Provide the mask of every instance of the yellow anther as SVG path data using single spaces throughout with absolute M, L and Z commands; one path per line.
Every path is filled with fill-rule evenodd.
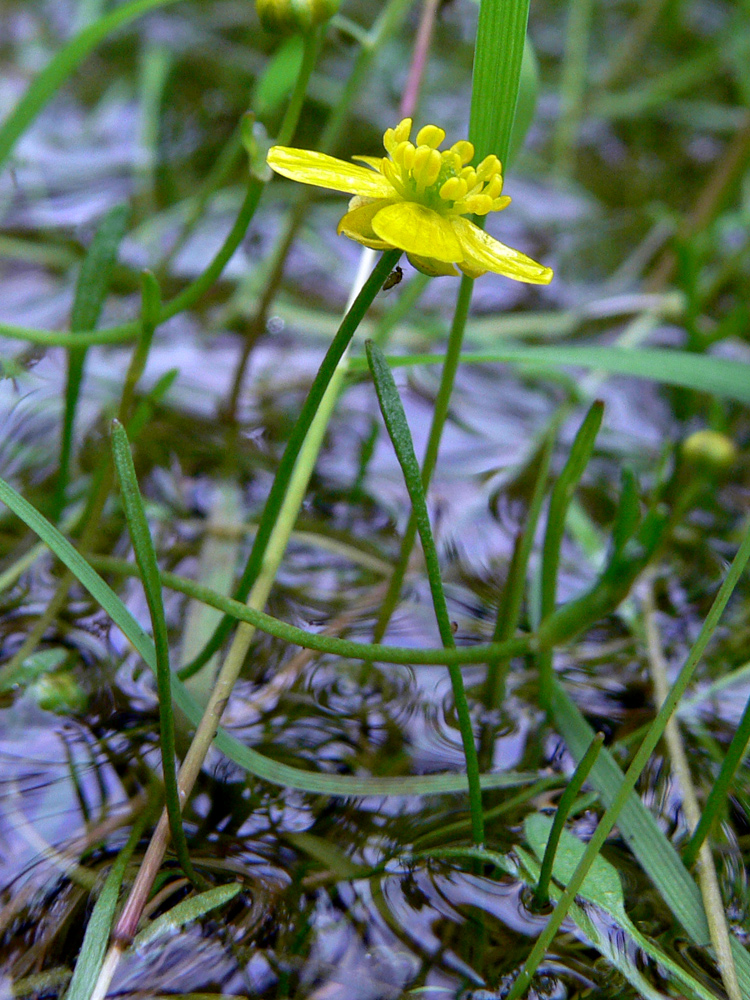
M 493 199 L 497 198 L 501 194 L 503 187 L 503 179 L 501 174 L 494 174 L 489 180 L 486 186 L 485 191 L 486 194 Z
M 409 139 L 412 126 L 412 118 L 403 118 L 395 128 L 394 133 L 397 142 L 405 141 Z
M 417 147 L 414 159 L 413 169 L 415 173 L 421 171 L 433 152 L 430 147 L 423 145 Z
M 455 153 L 459 158 L 461 166 L 465 166 L 473 159 L 475 151 L 472 143 L 467 140 L 461 140 L 451 146 L 451 152 Z
M 466 194 L 467 188 L 465 182 L 458 177 L 452 177 L 445 181 L 441 187 L 439 193 L 441 198 L 447 201 L 456 201 L 461 199 Z
M 395 145 L 390 152 L 391 158 L 396 165 L 403 166 L 403 157 L 405 149 L 410 144 L 402 141 Z
M 445 138 L 446 132 L 437 126 L 433 125 L 426 125 L 417 133 L 416 140 L 417 145 L 426 145 L 433 149 L 437 149 Z
M 460 174 L 461 178 L 466 181 L 467 186 L 467 190 L 472 188 L 476 185 L 477 179 L 476 171 L 470 167 L 464 167 Z
M 481 161 L 477 168 L 477 178 L 484 181 L 494 174 L 501 171 L 501 165 L 499 159 L 494 154 L 490 154 Z
M 437 181 L 442 167 L 442 159 L 438 151 L 433 149 L 430 157 L 425 167 L 426 185 L 431 186 Z
M 410 142 L 404 142 L 401 163 L 405 171 L 411 172 L 413 168 L 416 151 L 415 146 Z
M 463 212 L 484 215 L 492 210 L 493 200 L 485 194 L 475 194 L 463 200 L 461 208 Z
M 447 150 L 442 155 L 445 163 L 449 170 L 458 175 L 460 175 L 462 168 L 462 162 L 459 155 L 453 151 Z
M 392 128 L 388 128 L 383 135 L 383 144 L 386 150 L 391 155 L 397 144 L 397 141 L 395 135 L 395 130 Z
M 441 166 L 441 159 L 438 152 L 423 144 L 416 149 L 412 171 L 412 176 L 416 184 L 418 191 L 422 191 L 436 180 Z
M 508 196 L 502 196 L 494 199 L 492 207 L 492 211 L 499 211 L 503 209 L 511 202 L 511 198 Z

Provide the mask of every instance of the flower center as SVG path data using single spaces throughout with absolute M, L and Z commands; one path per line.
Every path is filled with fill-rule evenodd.
M 502 166 L 495 154 L 487 156 L 476 168 L 469 166 L 475 151 L 472 143 L 462 140 L 442 152 L 439 147 L 445 138 L 444 130 L 434 125 L 426 125 L 416 135 L 416 145 L 409 141 L 413 121 L 407 117 L 394 129 L 388 129 L 384 135 L 384 145 L 389 157 L 381 159 L 380 170 L 402 198 L 422 204 L 444 215 L 484 214 L 502 209 L 510 202 L 510 198 L 501 195 L 503 186 Z

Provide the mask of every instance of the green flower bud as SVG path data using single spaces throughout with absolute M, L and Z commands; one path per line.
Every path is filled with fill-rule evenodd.
M 88 700 L 87 695 L 72 673 L 67 670 L 39 676 L 28 688 L 28 692 L 37 704 L 44 710 L 60 714 L 76 713 L 85 710 Z
M 341 0 L 256 0 L 256 7 L 260 21 L 266 31 L 276 34 L 290 34 L 294 33 L 309 34 L 312 30 L 332 17 L 338 10 Z
M 720 472 L 728 469 L 735 461 L 737 457 L 737 450 L 735 445 L 725 434 L 705 429 L 691 434 L 684 442 L 682 446 L 682 453 L 686 462 L 693 466 L 712 472 Z

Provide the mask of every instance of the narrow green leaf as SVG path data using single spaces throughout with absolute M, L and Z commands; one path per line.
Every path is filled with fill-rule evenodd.
M 599 906 L 612 915 L 625 916 L 624 897 L 619 875 L 613 866 L 599 854 L 593 862 L 578 892 L 579 896 Z M 586 846 L 565 828 L 559 832 L 552 870 L 553 877 L 564 886 L 568 883 L 579 863 Z M 539 813 L 534 813 L 527 816 L 524 822 L 524 830 L 527 840 L 540 860 L 546 858 L 555 824 L 552 819 Z
M 681 983 L 689 992 L 694 993 L 703 1000 L 717 1000 L 717 996 L 641 933 L 627 916 L 622 886 L 618 870 L 600 855 L 596 856 L 577 893 L 578 896 L 598 906 L 608 914 L 615 922 L 653 961 L 667 970 L 673 980 Z M 587 846 L 567 830 L 563 830 L 555 857 L 554 878 L 565 887 L 574 875 Z M 528 816 L 524 823 L 526 837 L 538 857 L 547 856 L 553 825 L 549 818 L 538 813 Z
M 65 81 L 96 46 L 119 28 L 153 9 L 171 4 L 177 0 L 132 0 L 116 8 L 111 12 L 85 28 L 60 50 L 45 68 L 35 79 L 19 102 L 0 128 L 0 169 L 4 165 L 18 140 Z
M 555 815 L 548 834 L 546 846 L 543 853 L 539 879 L 535 891 L 535 904 L 541 908 L 547 904 L 549 883 L 554 870 L 560 838 L 565 828 L 565 823 L 572 807 L 601 750 L 604 739 L 604 733 L 597 733 L 577 767 L 572 777 L 562 793 Z M 527 837 L 532 841 L 527 830 Z
M 402 252 L 394 250 L 383 254 L 341 323 L 310 388 L 309 392 L 289 437 L 261 515 L 252 548 L 234 596 L 239 601 L 245 601 L 260 570 L 280 507 L 287 490 L 296 462 L 310 426 L 338 364 L 375 296 L 400 258 Z M 220 648 L 232 627 L 232 619 L 225 616 L 201 654 L 183 668 L 183 672 L 195 672 Z
M 594 346 L 589 347 L 544 345 L 534 346 L 509 345 L 490 352 L 464 352 L 461 357 L 462 364 L 480 364 L 509 362 L 542 368 L 568 366 L 604 371 L 613 374 L 627 375 L 704 392 L 750 405 L 750 364 L 742 361 L 667 349 L 634 349 Z M 396 367 L 443 363 L 443 356 L 439 354 L 388 356 L 389 366 Z M 365 371 L 367 361 L 361 357 L 352 360 L 352 371 Z
M 506 581 L 498 607 L 492 641 L 498 642 L 506 640 L 515 634 L 519 622 L 523 600 L 526 590 L 527 571 L 546 489 L 554 444 L 556 423 L 544 442 L 538 464 L 537 473 L 529 509 L 523 529 L 516 538 Z M 504 695 L 504 682 L 509 660 L 491 659 L 488 664 L 484 695 L 485 705 L 498 707 Z
M 122 425 L 116 419 L 112 424 L 112 450 L 130 535 L 144 588 L 152 624 L 159 708 L 161 757 L 165 793 L 171 836 L 181 867 L 192 883 L 203 888 L 205 881 L 197 875 L 191 863 L 183 826 L 177 778 L 168 635 L 163 606 L 161 584 L 156 556 L 137 480 L 127 435 Z
M 612 530 L 612 544 L 615 552 L 621 552 L 627 542 L 637 529 L 641 518 L 639 502 L 638 480 L 632 469 L 625 467 L 621 474 L 621 490 Z
M 260 117 L 274 114 L 288 97 L 299 74 L 303 58 L 303 41 L 301 35 L 293 35 L 282 42 L 262 73 L 257 79 L 251 103 L 255 114 Z
M 507 159 L 515 115 L 528 18 L 529 0 L 480 0 L 480 7 L 473 69 L 469 137 L 475 147 L 478 160 L 493 152 L 505 163 Z
M 366 341 L 366 351 L 382 414 L 402 471 L 412 505 L 413 513 L 422 544 L 434 607 L 441 638 L 445 647 L 452 648 L 455 644 L 440 573 L 437 551 L 431 529 L 420 468 L 415 455 L 411 435 L 395 382 L 382 352 L 373 341 Z M 459 667 L 449 667 L 450 676 L 466 762 L 472 821 L 472 832 L 475 843 L 482 844 L 484 840 L 483 815 L 477 750 L 462 676 Z
M 174 906 L 155 920 L 135 937 L 132 943 L 132 950 L 138 951 L 161 936 L 169 934 L 202 917 L 213 910 L 228 903 L 242 891 L 242 885 L 238 883 L 231 883 L 210 889 L 190 897 Z
M 744 759 L 750 739 L 750 700 L 748 700 L 739 723 L 724 757 L 718 774 L 709 792 L 699 821 L 690 839 L 683 852 L 683 863 L 690 869 L 697 859 L 702 845 L 718 816 L 724 807 L 736 772 Z
M 120 245 L 126 230 L 129 212 L 127 206 L 119 205 L 110 210 L 104 217 L 97 230 L 82 264 L 77 282 L 71 316 L 71 333 L 96 328 L 108 292 Z M 87 347 L 71 348 L 68 353 L 64 411 L 59 468 L 53 508 L 56 519 L 63 508 L 68 481 L 76 413 L 84 371 Z
M 248 772 L 272 783 L 293 789 L 338 796 L 393 795 L 402 796 L 464 792 L 469 788 L 466 775 L 450 774 L 385 778 L 336 775 L 306 771 L 274 761 L 249 748 L 220 728 L 214 740 L 214 746 Z M 153 643 L 120 600 L 83 557 L 59 531 L 30 504 L 0 478 L 0 500 L 31 528 L 89 592 L 121 630 L 152 671 L 156 672 L 156 661 Z M 200 720 L 203 711 L 176 676 L 172 674 L 172 693 L 175 704 L 196 726 Z M 537 780 L 538 774 L 506 772 L 481 776 L 482 786 L 489 788 L 510 788 Z M 478 662 L 487 658 L 487 646 Z M 436 651 L 438 657 L 448 654 Z
M 596 401 L 590 408 L 577 433 L 562 471 L 553 488 L 550 500 L 542 554 L 542 572 L 540 617 L 544 619 L 553 612 L 555 607 L 558 567 L 567 511 L 570 502 L 591 457 L 604 412 L 603 402 Z
M 591 457 L 603 415 L 603 404 L 597 400 L 592 405 L 582 423 L 571 446 L 567 460 L 551 494 L 542 551 L 540 591 L 540 606 L 535 620 L 544 623 L 555 611 L 558 568 L 567 512 L 574 493 Z M 548 648 L 540 652 L 537 659 L 539 674 L 540 702 L 544 709 L 549 711 L 553 673 L 553 651 Z
M 143 813 L 136 821 L 125 845 L 119 853 L 108 874 L 91 914 L 69 988 L 65 996 L 65 1000 L 89 1000 L 98 976 L 104 957 L 111 930 L 120 889 L 127 865 L 145 827 L 147 814 Z
M 125 234 L 130 211 L 126 205 L 118 205 L 111 209 L 104 217 L 98 227 L 82 263 L 76 287 L 74 301 L 71 314 L 71 330 L 76 332 L 96 328 L 111 281 L 112 272 L 116 263 L 120 244 Z

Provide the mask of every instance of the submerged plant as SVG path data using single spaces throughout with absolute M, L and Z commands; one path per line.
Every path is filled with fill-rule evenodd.
M 520 252 L 499 242 L 464 216 L 471 214 L 483 216 L 505 208 L 511 199 L 503 194 L 502 163 L 493 153 L 487 156 L 475 167 L 469 166 L 475 154 L 473 143 L 461 139 L 446 150 L 440 150 L 446 131 L 435 125 L 426 125 L 416 134 L 416 145 L 410 141 L 412 118 L 405 118 L 393 129 L 386 129 L 383 139 L 387 157 L 356 156 L 365 167 L 312 151 L 275 146 L 268 153 L 268 162 L 274 171 L 293 180 L 354 195 L 337 232 L 373 249 L 398 249 L 404 251 L 415 268 L 431 276 L 458 274 L 455 265 L 471 279 L 491 271 L 522 282 L 548 284 L 554 272 Z

